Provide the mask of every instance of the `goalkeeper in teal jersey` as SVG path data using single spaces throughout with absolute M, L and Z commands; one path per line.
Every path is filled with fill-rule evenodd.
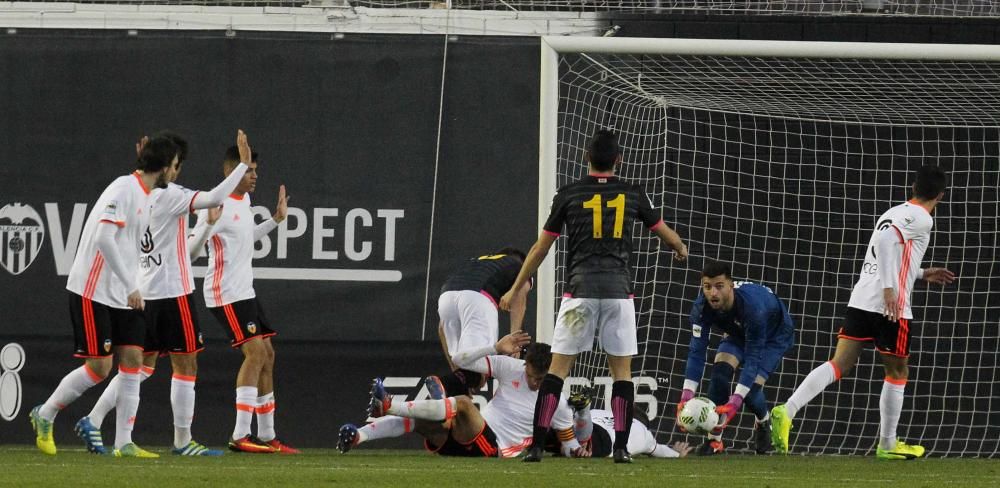
M 762 388 L 771 373 L 777 369 L 783 356 L 794 345 L 794 325 L 785 305 L 769 288 L 754 283 L 733 281 L 728 264 L 711 261 L 704 266 L 701 279 L 702 291 L 694 302 L 690 317 L 692 329 L 682 395 L 678 407 L 678 414 L 687 401 L 694 397 L 702 378 L 711 329 L 715 327 L 723 332 L 723 338 L 717 349 L 707 396 L 718 406 L 719 424 L 698 451 L 699 455 L 711 455 L 723 452 L 725 447 L 721 435 L 724 428 L 737 414 L 744 401 L 756 417 L 755 448 L 758 453 L 766 453 L 771 448 L 769 414 Z M 730 389 L 735 369 L 743 364 L 735 390 Z

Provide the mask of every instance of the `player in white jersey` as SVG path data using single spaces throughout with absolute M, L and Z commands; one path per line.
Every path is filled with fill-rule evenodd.
M 140 241 L 148 225 L 147 199 L 151 189 L 166 186 L 166 168 L 176 162 L 178 148 L 169 138 L 155 137 L 142 149 L 138 162 L 138 170 L 113 181 L 98 199 L 87 219 L 67 282 L 70 298 L 70 313 L 75 335 L 75 356 L 83 359 L 85 364 L 66 375 L 45 403 L 34 408 L 29 415 L 36 434 L 36 444 L 42 452 L 52 455 L 57 453 L 52 434 L 52 424 L 58 412 L 74 401 L 86 391 L 107 377 L 112 367 L 112 351 L 118 354 L 120 382 L 117 402 L 115 456 L 159 457 L 136 446 L 130 438 L 139 402 L 139 376 L 145 332 L 145 325 L 139 311 L 145 306 L 137 282 L 137 269 Z
M 249 167 L 239 184 L 222 207 L 221 215 L 211 215 L 208 209 L 201 211 L 190 244 L 192 249 L 200 251 L 207 240 L 209 249 L 208 266 L 203 286 L 203 292 L 207 306 L 229 335 L 232 347 L 240 349 L 245 357 L 237 377 L 236 386 L 236 424 L 228 447 L 237 452 L 296 454 L 300 452 L 279 440 L 274 429 L 275 402 L 273 388 L 274 349 L 270 338 L 275 334 L 256 296 L 253 286 L 252 260 L 255 242 L 278 226 L 287 217 L 287 201 L 284 185 L 280 186 L 277 206 L 272 217 L 256 225 L 249 197 L 256 187 L 258 161 L 257 154 L 253 153 Z M 227 176 L 236 168 L 240 157 L 237 147 L 233 146 L 227 150 L 224 162 L 224 172 Z M 255 412 L 257 417 L 258 432 L 256 436 L 251 435 L 251 423 Z
M 358 429 L 353 423 L 342 426 L 339 433 L 338 450 L 345 453 L 362 442 L 416 432 L 424 437 L 427 449 L 440 455 L 471 457 L 515 457 L 532 443 L 533 407 L 538 394 L 538 388 L 551 362 L 550 346 L 537 343 L 527 346 L 523 360 L 499 354 L 512 354 L 530 339 L 526 333 L 519 331 L 501 338 L 496 344 L 469 354 L 467 362 L 458 366 L 479 369 L 478 360 L 485 357 L 485 365 L 480 372 L 493 377 L 498 383 L 493 397 L 480 412 L 470 398 L 464 395 L 439 399 L 397 402 L 385 391 L 380 379 L 375 379 L 368 415 L 377 420 Z M 587 453 L 576 440 L 572 430 L 572 414 L 563 396 L 551 422 L 559 433 L 564 454 L 576 457 L 586 457 Z
M 877 458 L 900 460 L 921 457 L 925 451 L 922 446 L 906 444 L 896 436 L 908 374 L 908 360 L 912 321 L 911 298 L 913 285 L 918 278 L 937 284 L 949 284 L 956 276 L 945 268 L 921 268 L 921 261 L 928 246 L 933 225 L 932 212 L 943 198 L 947 185 L 947 174 L 938 166 L 924 166 L 918 170 L 913 187 L 913 199 L 887 210 L 876 222 L 860 272 L 860 278 L 854 286 L 833 358 L 814 369 L 797 388 L 785 405 L 779 405 L 772 410 L 772 442 L 777 452 L 787 452 L 792 419 L 798 411 L 829 385 L 838 380 L 855 366 L 865 343 L 872 341 L 883 360 L 885 375 L 880 401 L 880 438 L 876 453 Z
M 615 429 L 615 419 L 612 411 L 601 409 L 590 409 L 590 391 L 573 393 L 568 400 L 574 411 L 574 433 L 577 439 L 590 453 L 592 457 L 611 457 L 613 452 L 613 440 Z M 692 450 L 688 443 L 679 441 L 674 443 L 672 447 L 664 444 L 659 444 L 647 426 L 648 421 L 645 412 L 636 408 L 632 423 L 628 444 L 629 454 L 643 454 L 657 458 L 685 458 Z M 554 444 L 550 438 L 545 447 L 552 452 Z
M 147 328 L 143 365 L 140 372 L 141 382 L 153 374 L 159 354 L 170 354 L 172 371 L 170 396 L 174 419 L 174 455 L 219 456 L 223 451 L 209 449 L 192 439 L 191 430 L 195 400 L 195 386 L 197 371 L 197 355 L 204 347 L 196 313 L 192 313 L 194 283 L 187 244 L 188 216 L 192 211 L 220 206 L 238 185 L 248 167 L 242 162 L 218 186 L 207 192 L 191 190 L 175 184 L 188 153 L 187 141 L 176 133 L 165 131 L 157 135 L 169 138 L 179 147 L 177 162 L 166 170 L 167 188 L 153 190 L 149 197 L 149 227 L 141 245 L 138 286 L 145 300 L 145 313 Z M 105 453 L 100 427 L 106 415 L 115 405 L 120 376 L 116 376 L 109 384 L 89 414 L 78 421 L 75 431 L 85 443 L 89 452 Z M 237 141 L 241 160 L 250 162 L 251 150 L 243 131 L 237 132 Z M 144 138 L 136 147 L 140 149 L 149 139 Z

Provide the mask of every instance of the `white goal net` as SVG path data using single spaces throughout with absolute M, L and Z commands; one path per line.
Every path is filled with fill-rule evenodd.
M 923 266 L 946 266 L 958 275 L 957 283 L 944 287 L 919 282 L 913 294 L 915 318 L 910 375 L 900 427 L 900 438 L 921 442 L 931 455 L 993 457 L 1000 451 L 1000 297 L 1000 259 L 997 255 L 1000 197 L 1000 47 L 616 39 L 591 39 L 576 47 L 572 39 L 543 38 L 543 50 L 556 48 L 543 64 L 541 214 L 545 214 L 555 188 L 587 174 L 582 151 L 596 128 L 617 130 L 624 150 L 621 176 L 643 186 L 692 251 L 690 262 L 678 266 L 650 233 L 637 229 L 634 266 L 640 354 L 633 362 L 633 375 L 655 378 L 656 391 L 639 388 L 660 400 L 651 423 L 661 441 L 678 436 L 673 427 L 690 337 L 689 310 L 699 291 L 699 272 L 705 257 L 732 263 L 735 277 L 765 284 L 786 302 L 797 325 L 796 343 L 765 388 L 769 408 L 785 399 L 810 370 L 832 356 L 839 326 L 877 216 L 908 197 L 914 171 L 923 164 L 938 164 L 950 173 L 950 188 L 935 212 L 935 228 Z M 835 383 L 796 416 L 791 445 L 792 453 L 870 454 L 877 439 L 883 371 L 877 355 L 869 348 L 854 371 Z M 561 287 L 563 242 L 559 239 L 554 270 L 542 270 L 538 327 L 550 327 Z M 753 417 L 747 409 L 724 434 L 736 449 L 751 449 Z M 602 353 L 583 354 L 572 376 L 591 378 L 608 375 Z M 715 332 L 700 390 L 705 392 L 719 335 Z

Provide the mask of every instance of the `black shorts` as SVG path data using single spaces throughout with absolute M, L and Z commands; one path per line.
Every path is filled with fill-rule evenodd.
M 145 349 L 145 353 L 178 354 L 191 354 L 203 350 L 203 340 L 196 313 L 192 311 L 193 300 L 190 295 L 173 298 L 149 300 L 145 300 L 145 311 L 147 326 Z
M 873 342 L 877 351 L 881 353 L 902 357 L 908 357 L 911 337 L 911 321 L 907 319 L 901 319 L 897 322 L 891 322 L 883 314 L 848 307 L 844 324 L 838 334 L 838 338 L 867 342 Z
M 219 307 L 209 308 L 211 312 L 226 331 L 231 341 L 231 346 L 235 348 L 256 337 L 266 338 L 277 334 L 270 328 L 270 323 L 256 298 L 236 302 Z
M 84 358 L 95 358 L 106 357 L 112 354 L 114 346 L 132 346 L 141 348 L 144 342 L 146 325 L 141 313 L 135 310 L 114 308 L 91 300 L 71 292 L 69 292 L 69 310 L 75 338 L 75 357 Z
M 453 438 L 450 429 L 447 438 L 443 445 L 439 446 L 433 445 L 429 440 L 425 440 L 425 447 L 430 451 L 443 456 L 464 457 L 481 457 L 494 458 L 498 456 L 498 446 L 495 433 L 491 430 L 489 426 L 484 422 L 483 430 L 471 441 L 467 443 L 462 443 L 457 441 Z

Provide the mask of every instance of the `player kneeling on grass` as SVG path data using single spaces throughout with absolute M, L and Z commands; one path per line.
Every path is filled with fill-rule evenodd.
M 499 385 L 492 399 L 481 413 L 468 396 L 450 397 L 438 400 L 396 401 L 386 392 L 380 378 L 374 381 L 368 415 L 378 420 L 359 428 L 352 424 L 342 426 L 339 433 L 338 449 L 343 453 L 364 442 L 382 438 L 397 437 L 413 431 L 424 437 L 427 449 L 440 455 L 471 457 L 515 457 L 532 443 L 533 408 L 541 381 L 545 375 L 551 362 L 550 347 L 546 344 L 535 343 L 528 346 L 523 354 L 524 360 L 505 356 L 520 350 L 531 338 L 525 333 L 518 332 L 504 337 L 495 344 L 468 356 L 458 366 L 475 370 L 477 359 L 486 358 L 484 369 L 477 372 L 486 374 L 498 380 Z M 573 436 L 571 412 L 563 397 L 551 423 L 564 433 L 563 453 L 568 456 L 579 457 L 586 456 L 586 452 Z
M 592 399 L 592 389 L 586 388 L 569 396 L 568 403 L 574 410 L 574 435 L 592 457 L 612 457 L 615 427 L 613 411 L 590 408 Z M 648 427 L 649 420 L 645 411 L 635 406 L 627 449 L 630 454 L 639 454 L 657 458 L 683 458 L 693 449 L 685 442 L 675 442 L 672 447 L 664 444 L 659 444 Z M 546 450 L 553 452 L 560 452 L 556 434 L 551 431 L 546 443 Z
M 713 326 L 723 331 L 724 335 L 715 358 L 708 394 L 710 399 L 718 406 L 719 424 L 698 450 L 699 455 L 711 455 L 723 452 L 725 447 L 721 435 L 725 427 L 739 412 L 745 397 L 748 406 L 756 418 L 755 451 L 762 454 L 770 450 L 770 417 L 762 388 L 771 373 L 777 369 L 783 356 L 794 344 L 794 325 L 785 305 L 768 287 L 748 282 L 733 283 L 729 265 L 711 260 L 704 266 L 701 279 L 702 292 L 694 302 L 691 313 L 692 337 L 690 342 L 683 391 L 677 409 L 678 417 L 686 402 L 694 397 L 702 377 L 711 330 Z M 730 386 L 735 370 L 743 363 L 737 387 L 731 395 Z

